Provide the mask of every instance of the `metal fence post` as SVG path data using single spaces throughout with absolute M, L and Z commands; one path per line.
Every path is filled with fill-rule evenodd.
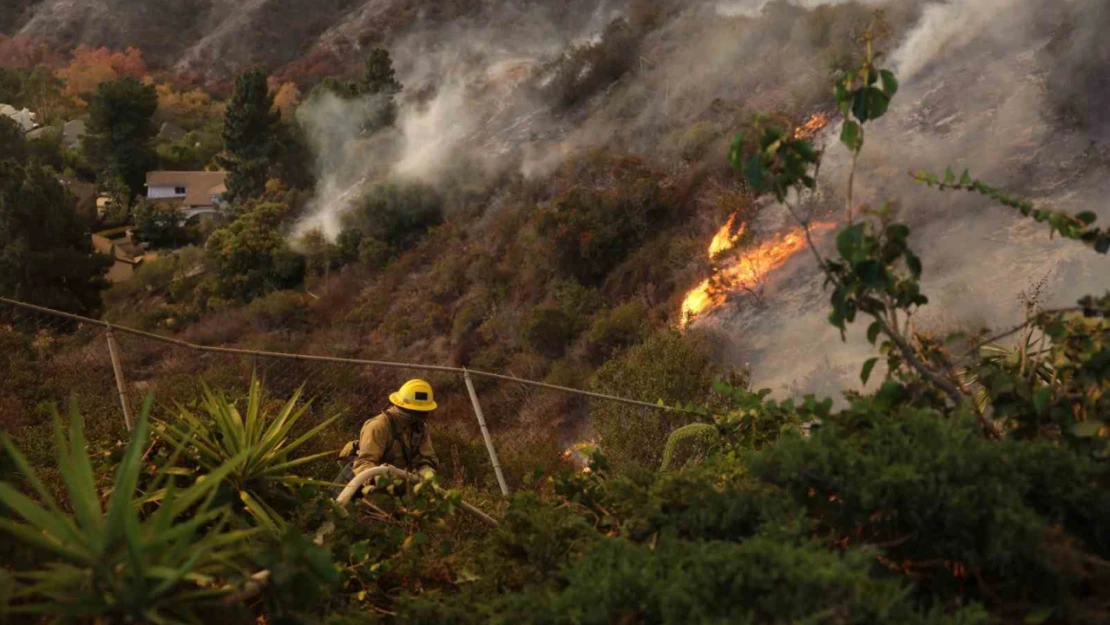
M 500 489 L 503 495 L 509 495 L 509 490 L 502 471 L 492 438 L 488 429 L 480 403 L 473 383 L 469 372 L 464 368 L 464 378 L 471 401 L 493 466 Z
M 115 379 L 124 416 L 126 427 L 129 433 L 133 427 L 132 416 L 126 394 L 125 388 L 126 388 L 119 357 L 119 349 L 113 334 L 111 325 L 107 325 L 106 335 Z

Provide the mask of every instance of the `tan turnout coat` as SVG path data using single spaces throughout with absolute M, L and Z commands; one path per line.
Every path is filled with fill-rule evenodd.
M 353 471 L 357 474 L 381 464 L 388 464 L 409 471 L 418 471 L 426 466 L 437 471 L 438 462 L 426 423 L 417 423 L 418 417 L 412 417 L 396 407 L 391 407 L 384 412 L 366 421 L 360 432 L 358 455 L 353 464 Z M 416 434 L 419 427 L 423 427 L 423 432 L 418 443 Z

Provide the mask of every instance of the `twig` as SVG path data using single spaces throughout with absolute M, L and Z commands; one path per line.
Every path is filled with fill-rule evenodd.
M 997 342 L 1021 331 L 1039 320 L 1044 316 L 1049 316 L 1077 312 L 1081 312 L 1085 309 L 1078 307 L 1069 307 L 1065 308 L 1046 310 L 1018 325 L 1006 331 L 983 340 L 967 350 L 963 355 L 965 357 L 969 356 L 986 346 Z

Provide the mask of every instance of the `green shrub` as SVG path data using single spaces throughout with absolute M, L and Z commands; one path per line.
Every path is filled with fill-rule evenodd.
M 620 352 L 642 341 L 650 331 L 650 325 L 647 308 L 639 301 L 633 300 L 600 314 L 594 321 L 585 336 L 585 349 L 587 358 L 596 366 L 610 359 Z
M 303 294 L 295 291 L 277 291 L 255 300 L 248 307 L 249 313 L 264 329 L 294 331 L 307 327 L 309 307 Z
M 393 254 L 389 245 L 379 239 L 369 236 L 363 236 L 358 232 L 359 239 L 358 250 L 358 261 L 363 264 L 374 269 L 383 269 L 388 263 Z M 350 237 L 354 235 L 347 233 L 357 233 L 357 231 L 346 231 L 343 233 Z
M 214 576 L 225 574 L 249 548 L 252 531 L 228 532 L 229 510 L 213 504 L 212 496 L 244 455 L 239 453 L 212 467 L 209 477 L 183 489 L 166 489 L 160 497 L 150 497 L 141 491 L 145 480 L 143 459 L 149 440 L 149 413 L 152 402 L 148 400 L 138 417 L 132 437 L 117 468 L 106 505 L 102 505 L 84 433 L 84 422 L 74 407 L 67 432 L 56 416 L 57 458 L 69 498 L 64 509 L 45 488 L 22 454 L 4 437 L 2 441 L 9 457 L 29 484 L 37 501 L 24 495 L 6 481 L 0 484 L 0 502 L 14 517 L 4 520 L 2 529 L 41 551 L 36 569 L 18 571 L 5 581 L 5 606 L 9 614 L 48 616 L 64 621 L 78 618 L 98 622 L 191 622 L 230 617 L 241 609 L 221 605 L 220 598 L 231 590 L 214 585 Z M 157 471 L 150 486 L 156 491 L 172 480 L 171 472 Z M 157 501 L 155 509 L 144 514 L 143 507 Z
M 553 359 L 560 358 L 574 338 L 575 334 L 574 320 L 559 308 L 545 306 L 534 309 L 526 319 L 523 330 L 524 339 L 530 347 L 540 354 Z
M 287 527 L 280 510 L 289 506 L 295 488 L 305 484 L 314 484 L 313 480 L 297 476 L 293 470 L 321 458 L 334 455 L 338 449 L 298 458 L 294 454 L 335 421 L 338 415 L 327 419 L 293 440 L 289 440 L 294 427 L 307 410 L 307 406 L 297 406 L 300 396 L 299 391 L 275 412 L 271 412 L 266 404 L 261 382 L 253 377 L 243 412 L 224 395 L 215 393 L 205 386 L 199 414 L 179 404 L 171 420 L 159 422 L 156 428 L 157 437 L 175 448 L 189 444 L 187 455 L 206 475 L 225 465 L 232 465 L 223 477 L 246 513 L 260 526 L 279 534 Z
M 363 238 L 373 238 L 394 249 L 406 249 L 413 246 L 428 229 L 442 222 L 444 217 L 444 204 L 442 198 L 432 188 L 417 184 L 383 184 L 373 188 L 360 205 L 343 217 L 344 230 L 358 231 Z
M 592 166 L 607 172 L 612 180 L 592 182 L 576 185 L 535 213 L 538 232 L 553 241 L 560 269 L 586 286 L 597 286 L 607 274 L 675 213 L 675 200 L 659 185 L 659 175 L 634 158 L 620 159 L 601 155 L 585 160 L 580 166 Z M 579 176 L 589 176 L 586 171 Z
M 638 60 L 637 52 L 641 36 L 627 21 L 618 18 L 607 26 L 598 42 L 572 48 L 558 61 L 547 69 L 554 76 L 544 90 L 560 106 L 569 108 L 577 105 L 619 79 L 635 67 Z
M 248 301 L 269 291 L 296 288 L 303 283 L 305 272 L 305 258 L 289 249 L 283 229 L 291 211 L 290 206 L 271 202 L 253 202 L 243 207 L 238 217 L 228 225 L 215 231 L 206 243 L 211 267 L 215 295 L 226 300 Z
M 662 330 L 653 334 L 643 343 L 631 348 L 620 357 L 607 363 L 597 371 L 589 390 L 654 403 L 658 401 L 671 405 L 681 402 L 707 403 L 718 369 L 711 359 L 707 342 L 696 335 L 684 335 L 672 330 Z M 637 465 L 655 468 L 660 465 L 665 442 L 672 430 L 689 422 L 692 417 L 679 414 L 638 408 L 600 400 L 591 400 L 590 407 L 594 429 L 601 437 L 601 446 L 617 467 L 624 467 Z
M 749 460 L 752 474 L 787 491 L 799 504 L 806 504 L 833 541 L 845 536 L 855 543 L 886 544 L 886 557 L 908 575 L 920 574 L 918 590 L 936 598 L 958 595 L 976 596 L 983 600 L 1027 600 L 1042 605 L 1059 605 L 1070 592 L 1077 592 L 1081 581 L 1051 563 L 1045 548 L 1053 525 L 1085 540 L 1079 545 L 1103 556 L 1110 551 L 1110 537 L 1091 531 L 1101 523 L 1096 519 L 1110 513 L 1110 497 L 1101 486 L 1107 471 L 1049 443 L 1008 440 L 994 443 L 974 434 L 974 424 L 944 420 L 935 412 L 905 409 L 890 412 L 862 403 L 819 429 L 808 439 L 791 436 Z
M 681 137 L 681 155 L 684 160 L 692 162 L 702 159 L 706 154 L 713 141 L 720 135 L 710 122 L 703 121 L 693 124 Z

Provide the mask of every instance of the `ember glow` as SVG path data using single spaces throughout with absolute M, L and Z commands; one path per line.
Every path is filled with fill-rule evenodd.
M 757 290 L 765 281 L 768 274 L 784 264 L 807 245 L 804 228 L 799 227 L 784 234 L 780 234 L 744 253 L 724 267 L 718 268 L 712 276 L 687 294 L 683 302 L 680 327 L 686 327 L 695 319 L 724 305 L 730 295 L 739 292 Z M 824 231 L 834 227 L 831 223 L 811 224 L 810 232 Z M 731 230 L 731 221 L 725 226 Z M 711 258 L 714 248 L 710 246 Z M 739 231 L 743 232 L 744 226 Z
M 816 134 L 828 126 L 831 120 L 831 115 L 827 113 L 819 112 L 809 118 L 805 124 L 795 129 L 794 136 L 795 139 L 802 139 L 809 140 L 816 136 Z

